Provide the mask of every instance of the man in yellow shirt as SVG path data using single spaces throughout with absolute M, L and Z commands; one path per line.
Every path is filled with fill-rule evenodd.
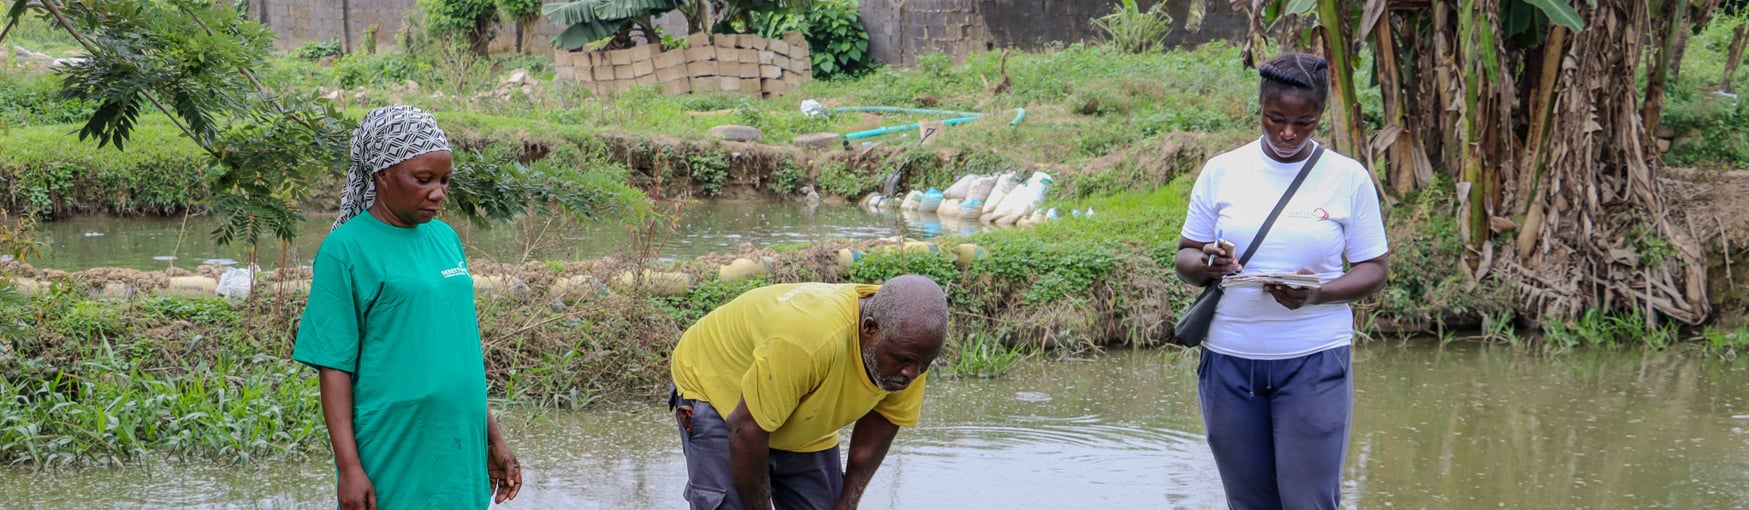
M 940 352 L 948 319 L 946 299 L 940 287 L 926 277 L 905 274 L 880 286 L 807 283 L 778 285 L 752 290 L 711 312 L 684 333 L 673 354 L 671 368 L 675 389 L 671 398 L 680 430 L 689 478 L 684 494 L 693 509 L 790 509 L 855 508 L 900 427 L 917 424 L 923 395 L 925 372 Z M 847 468 L 839 469 L 838 430 L 854 422 Z

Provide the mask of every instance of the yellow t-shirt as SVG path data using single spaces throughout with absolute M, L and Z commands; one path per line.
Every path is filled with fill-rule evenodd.
M 671 373 L 681 397 L 710 402 L 725 419 L 744 397 L 751 414 L 761 428 L 771 433 L 769 448 L 797 452 L 820 451 L 837 446 L 838 431 L 874 410 L 898 426 L 914 426 L 918 421 L 926 377 L 920 375 L 903 391 L 888 393 L 876 386 L 864 369 L 857 332 L 859 299 L 874 295 L 879 286 L 808 283 L 776 285 L 752 290 L 711 312 L 683 334 L 672 356 Z

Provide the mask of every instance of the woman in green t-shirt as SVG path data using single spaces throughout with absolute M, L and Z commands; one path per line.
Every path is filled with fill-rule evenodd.
M 442 508 L 475 509 L 514 498 L 522 484 L 517 459 L 487 409 L 485 372 L 471 278 L 458 236 L 447 224 L 434 219 L 447 195 L 452 161 L 446 138 L 430 114 L 406 105 L 375 108 L 362 119 L 351 141 L 351 165 L 338 219 L 315 256 L 309 300 L 297 336 L 293 359 L 318 369 L 323 413 L 335 455 L 338 503 L 341 508 Z

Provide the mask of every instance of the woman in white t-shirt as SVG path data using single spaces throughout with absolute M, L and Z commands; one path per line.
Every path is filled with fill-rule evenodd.
M 1270 213 L 1320 145 L 1311 139 L 1325 108 L 1329 89 L 1328 64 L 1318 56 L 1287 52 L 1259 66 L 1262 136 L 1256 141 L 1208 160 L 1195 184 L 1175 263 L 1180 279 L 1197 286 L 1211 285 L 1230 273 L 1295 273 L 1316 275 L 1323 283 L 1316 289 L 1271 284 L 1227 287 L 1209 327 L 1198 372 L 1200 402 L 1207 434 L 1231 508 L 1337 508 L 1341 473 L 1353 404 L 1350 347 L 1354 324 L 1348 302 L 1364 298 L 1384 286 L 1388 270 L 1388 249 L 1376 191 L 1367 169 L 1353 159 L 1325 150 L 1243 268 L 1238 262 Z M 1220 241 L 1231 242 L 1233 250 L 1222 249 Z

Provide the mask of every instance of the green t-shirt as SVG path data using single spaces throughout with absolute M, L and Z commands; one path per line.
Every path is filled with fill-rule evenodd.
M 471 278 L 460 241 L 452 228 L 438 220 L 406 229 L 385 224 L 366 211 L 330 233 L 315 256 L 310 297 L 298 331 L 293 359 L 311 366 L 337 369 L 353 374 L 355 436 L 360 459 L 375 488 L 380 508 L 485 508 L 491 491 L 486 471 L 487 419 L 486 381 Z

